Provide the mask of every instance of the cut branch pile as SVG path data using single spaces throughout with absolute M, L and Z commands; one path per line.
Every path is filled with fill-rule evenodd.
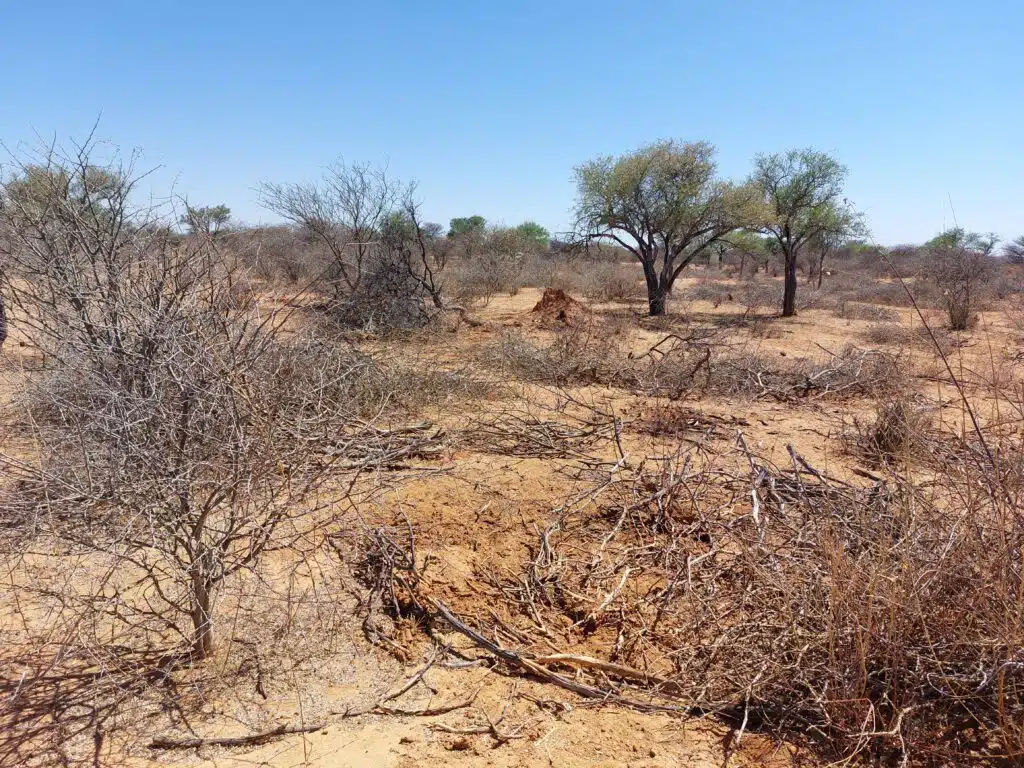
M 615 418 L 594 408 L 587 408 L 583 414 L 572 413 L 565 407 L 569 403 L 564 400 L 548 415 L 554 418 L 545 418 L 529 411 L 507 410 L 496 415 L 476 420 L 462 435 L 462 442 L 473 450 L 500 455 L 539 458 L 554 458 L 581 457 L 597 443 L 611 438 L 615 430 Z
M 510 672 L 540 679 L 591 700 L 666 711 L 714 713 L 743 730 L 756 729 L 807 742 L 836 759 L 869 758 L 892 764 L 966 760 L 977 754 L 1014 754 L 1020 743 L 997 740 L 1020 737 L 1024 720 L 1024 658 L 1020 654 L 1021 625 L 1010 617 L 1019 584 L 1024 525 L 999 496 L 982 493 L 963 474 L 942 487 L 861 472 L 871 483 L 857 485 L 820 470 L 790 447 L 790 466 L 781 468 L 754 454 L 739 434 L 733 450 L 713 454 L 705 444 L 659 458 L 634 459 L 621 451 L 616 460 L 581 460 L 578 476 L 590 483 L 555 511 L 520 569 L 484 575 L 503 611 L 470 623 L 448 605 L 432 598 L 418 602 L 425 615 L 456 629 Z M 594 648 L 592 653 L 563 653 L 559 648 Z M 970 498 L 968 513 L 950 514 Z M 502 645 L 498 637 L 509 637 L 517 651 Z
M 740 355 L 724 355 L 713 361 L 708 383 L 720 395 L 739 395 L 756 399 L 769 399 L 785 402 L 796 402 L 802 400 L 832 400 L 897 392 L 906 386 L 905 378 L 901 375 L 898 360 L 889 353 L 871 349 L 860 349 L 851 345 L 836 353 L 824 349 L 827 356 L 823 362 L 800 360 L 782 366 L 758 354 Z

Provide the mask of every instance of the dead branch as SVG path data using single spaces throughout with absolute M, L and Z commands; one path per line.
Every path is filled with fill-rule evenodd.
M 232 747 L 257 745 L 278 737 L 295 734 L 309 733 L 321 730 L 327 727 L 327 722 L 319 722 L 315 724 L 300 726 L 289 726 L 281 725 L 271 729 L 250 735 L 233 737 L 195 737 L 178 739 L 166 737 L 155 738 L 148 745 L 150 749 L 158 749 L 171 750 L 199 748 L 205 746 L 219 746 Z

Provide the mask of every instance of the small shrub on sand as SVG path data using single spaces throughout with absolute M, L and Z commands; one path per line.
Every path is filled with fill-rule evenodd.
M 910 458 L 914 449 L 922 445 L 923 436 L 929 425 L 930 420 L 927 412 L 916 406 L 906 397 L 898 396 L 894 398 L 879 401 L 876 406 L 874 420 L 870 423 L 861 423 L 855 420 L 855 447 L 867 457 L 876 461 L 886 462 Z

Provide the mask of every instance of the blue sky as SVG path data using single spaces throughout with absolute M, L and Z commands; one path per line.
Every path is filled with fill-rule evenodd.
M 876 240 L 886 243 L 921 241 L 952 221 L 949 199 L 961 226 L 1011 237 L 1024 233 L 1024 8 L 1020 0 L 930 0 L 654 2 L 397 2 L 192 2 L 22 2 L 0 2 L 0 137 L 9 148 L 36 135 L 82 136 L 102 112 L 99 134 L 127 148 L 142 148 L 146 165 L 162 167 L 152 180 L 162 193 L 171 185 L 195 204 L 227 203 L 243 221 L 273 220 L 255 202 L 258 182 L 314 180 L 323 165 L 342 154 L 349 161 L 387 162 L 394 176 L 417 180 L 426 218 L 444 222 L 453 216 L 480 214 L 496 224 L 535 219 L 555 231 L 566 228 L 573 199 L 572 167 L 594 155 L 624 152 L 657 138 L 706 139 L 718 146 L 721 174 L 741 179 L 757 152 L 809 146 L 835 153 L 850 169 L 848 196 L 866 212 Z

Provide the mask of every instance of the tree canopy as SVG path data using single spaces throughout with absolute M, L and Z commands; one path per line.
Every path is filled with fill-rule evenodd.
M 478 215 L 468 217 L 456 218 L 451 219 L 448 233 L 448 237 L 452 238 L 461 235 L 471 234 L 482 235 L 486 228 L 486 219 Z
M 750 182 L 757 189 L 760 200 L 759 222 L 757 228 L 776 242 L 785 259 L 785 285 L 782 316 L 795 315 L 796 279 L 796 263 L 801 250 L 812 240 L 825 238 L 830 242 L 860 234 L 864 229 L 861 216 L 842 195 L 848 169 L 829 154 L 811 149 L 801 149 L 781 153 L 757 155 Z
M 179 218 L 179 224 L 186 226 L 191 234 L 216 234 L 229 222 L 231 214 L 230 208 L 223 204 L 212 206 L 194 207 L 186 204 L 186 211 Z
M 743 224 L 749 216 L 753 199 L 747 187 L 739 187 L 716 177 L 715 148 L 708 142 L 680 142 L 673 140 L 662 140 L 618 157 L 603 156 L 578 166 L 575 170 L 577 197 L 575 212 L 577 232 L 582 239 L 613 242 L 631 252 L 642 264 L 647 285 L 650 315 L 664 314 L 666 295 L 683 268 L 714 243 Z
M 531 221 L 526 221 L 516 227 L 516 232 L 525 240 L 530 241 L 543 250 L 549 246 L 551 238 L 549 231 L 538 223 Z
M 976 232 L 968 231 L 961 227 L 955 226 L 940 233 L 925 243 L 925 248 L 945 248 L 969 250 L 989 254 L 994 250 L 999 241 L 998 236 L 994 233 L 981 234 Z

